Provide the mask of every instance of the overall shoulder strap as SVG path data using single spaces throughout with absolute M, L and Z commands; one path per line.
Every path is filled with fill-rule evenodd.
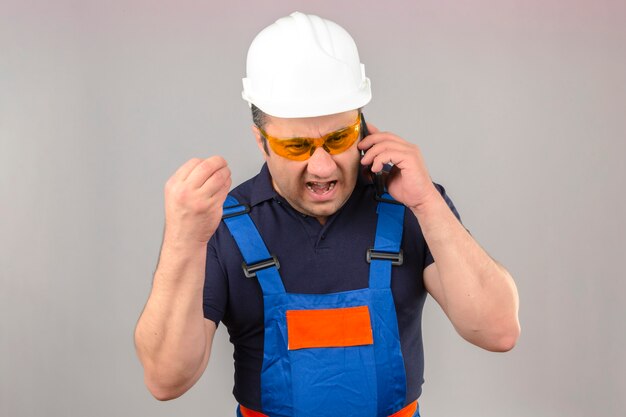
M 270 254 L 261 236 L 249 215 L 250 209 L 249 205 L 241 204 L 232 196 L 228 196 L 225 201 L 223 207 L 223 214 L 222 218 L 234 239 L 244 259 L 242 266 L 245 276 L 249 278 L 257 277 L 261 286 L 264 295 L 277 294 L 284 293 L 285 291 L 282 280 L 278 271 L 279 265 L 277 258 Z
M 405 206 L 396 202 L 389 194 L 385 193 L 379 201 L 377 208 L 377 212 L 378 216 L 374 247 L 367 251 L 367 259 L 370 264 L 370 288 L 389 288 L 391 281 L 391 269 L 392 265 L 401 265 L 403 262 L 403 253 L 400 247 L 402 238 L 405 208 Z

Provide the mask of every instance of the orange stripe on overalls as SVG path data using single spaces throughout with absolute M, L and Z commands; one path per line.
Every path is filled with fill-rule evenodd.
M 344 308 L 309 310 L 287 310 L 286 315 L 288 334 L 288 349 L 291 350 L 307 348 L 332 347 L 368 345 L 373 343 L 373 336 L 371 326 L 369 310 L 367 306 Z

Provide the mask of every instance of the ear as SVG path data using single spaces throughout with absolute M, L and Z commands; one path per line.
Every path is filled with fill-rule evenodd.
M 269 151 L 266 139 L 264 138 L 256 125 L 252 125 L 251 128 L 253 133 L 255 137 L 256 142 L 259 149 L 263 155 L 264 159 L 267 159 L 269 156 Z

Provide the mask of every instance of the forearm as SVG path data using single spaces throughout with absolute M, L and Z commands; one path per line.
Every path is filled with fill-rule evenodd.
M 183 246 L 164 239 L 158 266 L 154 276 L 153 286 L 148 301 L 136 327 L 135 340 L 138 355 L 143 365 L 146 384 L 152 393 L 159 399 L 168 399 L 179 395 L 186 391 L 199 377 L 207 363 L 210 348 L 207 344 L 206 326 L 202 308 L 202 300 L 206 254 L 206 245 Z
M 508 272 L 488 255 L 462 226 L 438 192 L 426 203 L 413 209 L 434 259 L 438 280 L 430 285 L 437 286 L 438 301 L 461 336 L 475 344 L 489 350 L 508 350 L 513 347 L 519 334 L 518 309 L 518 294 L 513 280 Z

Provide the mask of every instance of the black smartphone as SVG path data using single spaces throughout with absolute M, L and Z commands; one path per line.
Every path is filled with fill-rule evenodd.
M 371 165 L 369 165 L 365 168 L 367 173 L 375 186 L 376 194 L 377 198 L 381 196 L 386 192 L 385 181 L 385 167 L 380 171 L 374 174 L 371 169 Z M 370 134 L 363 113 L 361 113 L 361 140 Z M 361 157 L 365 156 L 365 150 L 361 150 Z

